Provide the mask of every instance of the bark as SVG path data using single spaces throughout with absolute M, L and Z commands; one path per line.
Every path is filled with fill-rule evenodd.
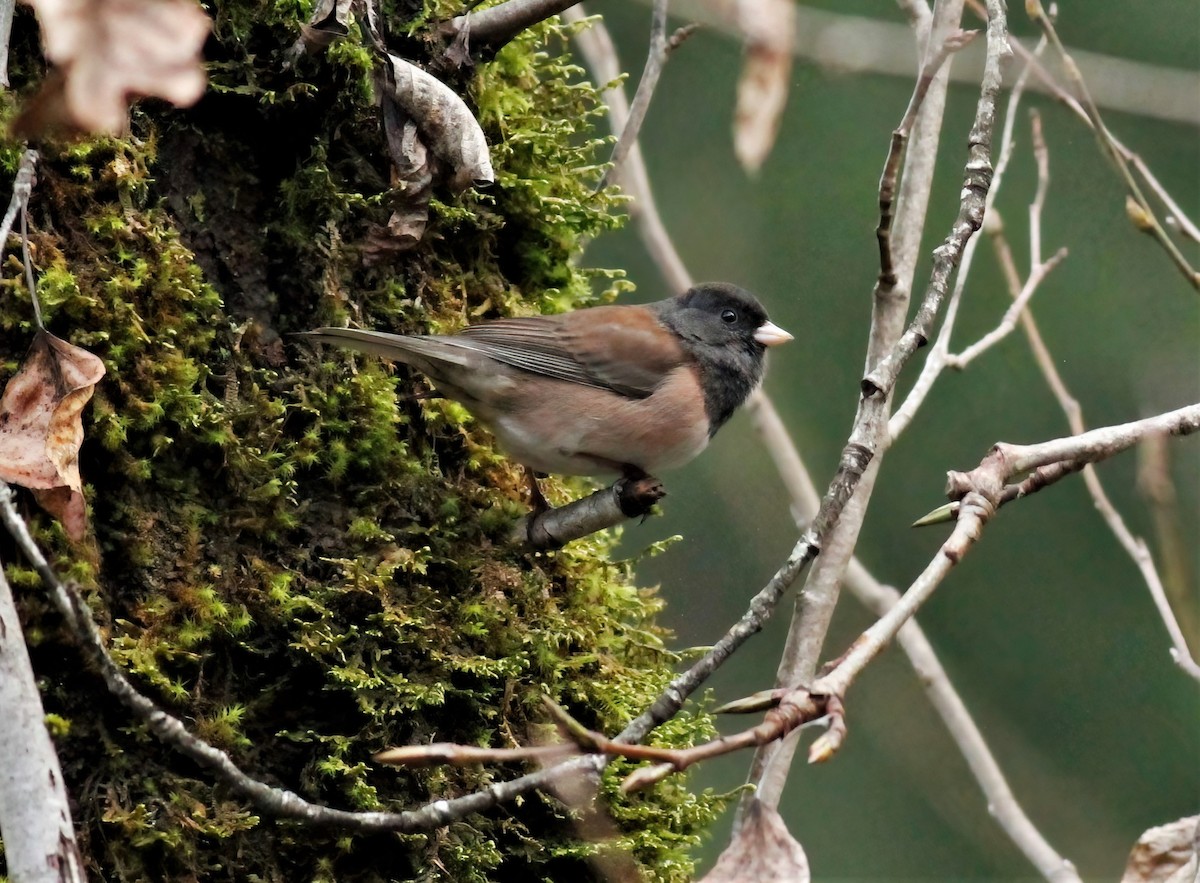
M 57 754 L 44 722 L 44 711 L 10 587 L 0 566 L 0 710 L 0 756 L 5 760 L 0 766 L 0 834 L 3 838 L 9 877 L 18 883 L 61 883 L 85 880 L 81 856 L 76 844 L 70 809 Z

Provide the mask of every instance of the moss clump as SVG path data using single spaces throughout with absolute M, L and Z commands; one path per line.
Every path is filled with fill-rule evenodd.
M 109 370 L 89 411 L 83 459 L 95 538 L 85 549 L 68 548 L 57 525 L 31 512 L 42 541 L 58 552 L 58 567 L 82 584 L 117 659 L 144 689 L 261 778 L 340 808 L 399 810 L 470 792 L 513 770 L 473 769 L 391 770 L 370 763 L 371 754 L 391 745 L 440 740 L 507 746 L 545 736 L 541 699 L 549 695 L 590 725 L 614 732 L 664 687 L 673 662 L 653 622 L 659 601 L 610 560 L 612 537 L 594 537 L 553 556 L 517 556 L 502 543 L 510 521 L 522 512 L 518 477 L 456 404 L 410 398 L 415 381 L 370 359 L 305 351 L 288 343 L 286 333 L 343 318 L 388 329 L 449 329 L 477 316 L 571 308 L 594 301 L 593 280 L 571 264 L 585 241 L 615 224 L 611 194 L 596 194 L 598 98 L 568 59 L 558 25 L 535 27 L 460 84 L 487 131 L 499 180 L 487 194 L 436 195 L 425 241 L 391 266 L 365 268 L 359 250 L 371 226 L 386 220 L 387 162 L 362 50 L 354 41 L 286 72 L 281 58 L 307 12 L 298 4 L 214 3 L 215 39 L 209 45 L 213 89 L 192 110 L 139 109 L 129 139 L 45 145 L 32 214 L 40 294 L 51 330 L 100 354 Z M 88 861 L 101 880 L 404 880 L 532 880 L 587 876 L 586 852 L 558 807 L 538 796 L 424 835 L 359 837 L 260 818 L 202 772 L 146 735 L 79 664 L 27 570 L 10 567 L 43 679 Z M 722 802 L 672 782 L 636 799 L 612 797 L 624 845 L 658 879 L 686 879 L 686 852 Z M 3 359 L 14 366 L 30 331 L 31 314 L 9 273 Z M 29 16 L 22 15 L 13 41 L 20 90 L 38 70 Z M 706 718 L 683 716 L 658 736 L 682 744 L 708 734 Z M 0 161 L 11 173 L 20 146 L 4 142 Z M 406 12 L 394 9 L 393 30 L 405 34 Z M 417 61 L 427 44 L 403 35 Z

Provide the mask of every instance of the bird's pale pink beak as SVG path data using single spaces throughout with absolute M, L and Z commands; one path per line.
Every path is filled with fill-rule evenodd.
M 768 320 L 756 330 L 753 336 L 754 340 L 765 346 L 769 347 L 784 343 L 793 340 L 793 335 Z

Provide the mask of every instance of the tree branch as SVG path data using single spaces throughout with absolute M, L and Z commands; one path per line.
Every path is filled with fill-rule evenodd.
M 8 875 L 22 883 L 86 883 L 86 874 L 76 840 L 59 760 L 45 723 L 45 714 L 11 590 L 0 562 L 0 710 L 0 755 L 5 761 L 0 767 L 0 829 Z
M 634 138 L 622 167 L 613 171 L 616 179 L 632 198 L 630 212 L 645 248 L 657 267 L 671 293 L 679 294 L 692 287 L 693 281 L 666 230 L 653 195 L 640 147 Z M 620 67 L 611 37 L 602 21 L 596 20 L 588 29 L 580 31 L 575 37 L 577 45 L 598 84 L 609 83 L 603 94 L 609 109 L 609 121 L 614 135 L 619 135 L 627 125 L 629 106 L 620 78 Z M 575 22 L 583 20 L 584 14 L 579 7 L 564 12 L 564 20 Z
M 685 26 L 667 38 L 666 27 L 668 0 L 654 0 L 648 55 L 633 101 L 609 161 L 610 166 L 595 189 L 602 190 L 615 178 L 629 152 L 636 143 L 657 84 L 669 55 L 694 31 L 695 26 Z
M 502 3 L 455 17 L 440 26 L 439 32 L 456 44 L 461 44 L 462 51 L 453 53 L 452 58 L 461 64 L 471 57 L 493 55 L 524 30 L 577 4 L 581 0 L 507 0 Z
M 1134 218 L 1135 225 L 1154 237 L 1196 291 L 1200 293 L 1200 275 L 1190 264 L 1159 222 L 1152 207 L 1131 172 L 1125 157 L 1106 126 L 1076 63 L 1061 41 L 1053 23 L 1042 7 L 1040 0 L 1027 0 L 1025 9 L 1060 55 L 1068 78 L 1078 93 L 1102 150 L 1116 166 L 1132 198 L 1140 211 Z
M 863 429 L 863 443 L 872 451 L 874 462 L 798 597 L 776 681 L 781 687 L 808 681 L 814 673 L 840 592 L 841 582 L 861 530 L 879 466 L 877 454 L 887 450 L 887 425 L 891 391 L 900 369 L 912 355 L 912 350 L 901 352 L 902 336 L 932 178 L 950 65 L 943 63 L 926 90 L 905 163 L 894 243 L 895 285 L 881 273 L 874 290 L 865 370 L 872 373 L 885 363 L 889 374 L 883 386 L 862 385 L 862 396 L 855 420 L 855 432 Z M 777 806 L 788 774 L 789 760 L 796 743 L 792 740 L 756 751 L 749 778 L 758 786 L 756 797 L 769 807 Z M 982 142 L 986 161 L 999 78 L 998 60 L 1004 44 L 1003 10 L 996 4 L 1001 25 L 989 20 L 988 49 L 989 68 L 981 92 L 980 109 L 971 141 L 974 150 Z M 959 32 L 962 4 L 948 1 L 937 4 L 925 57 L 935 59 L 949 36 Z M 973 230 L 967 229 L 961 240 L 956 237 L 946 253 L 954 264 Z M 968 208 L 982 216 L 982 197 L 976 210 L 971 189 L 965 189 L 960 213 Z M 973 154 L 968 166 L 969 181 L 976 158 Z M 748 806 L 744 799 L 738 813 Z

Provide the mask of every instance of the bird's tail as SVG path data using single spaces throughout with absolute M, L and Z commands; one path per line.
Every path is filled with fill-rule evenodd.
M 456 344 L 453 338 L 433 336 L 408 336 L 360 329 L 324 327 L 298 335 L 315 342 L 334 345 L 380 356 L 395 361 L 411 365 L 437 381 L 447 372 L 463 368 L 474 369 L 479 358 L 468 349 Z

